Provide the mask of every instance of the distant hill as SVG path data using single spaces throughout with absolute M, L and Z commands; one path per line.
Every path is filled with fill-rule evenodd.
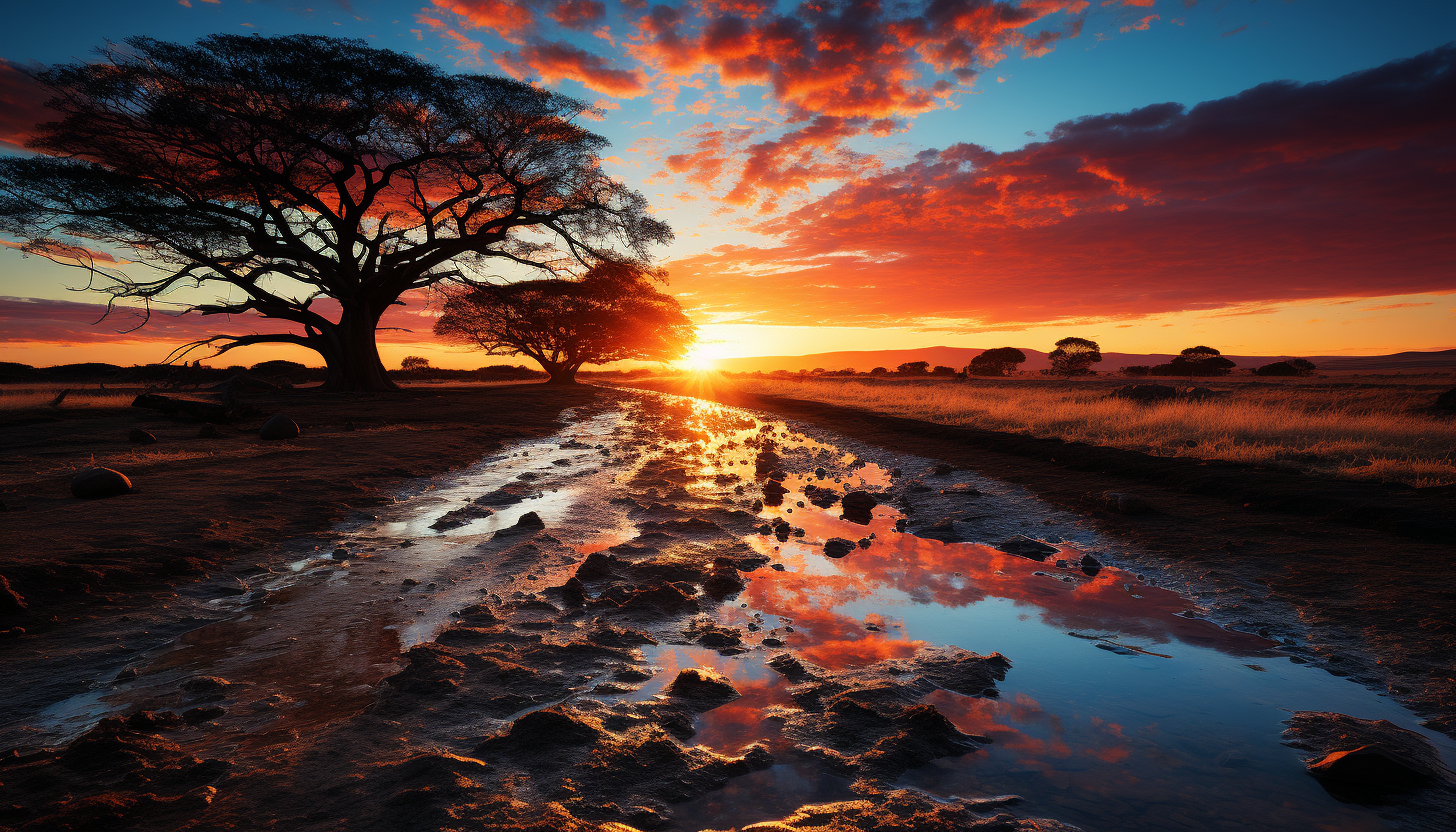
M 876 367 L 885 367 L 892 370 L 901 363 L 919 361 L 962 369 L 984 349 L 934 346 L 904 350 L 844 351 L 794 356 L 771 356 L 721 359 L 716 362 L 719 370 L 741 372 L 784 370 L 794 372 L 813 369 L 840 370 L 851 368 L 859 372 L 867 372 Z M 1370 372 L 1456 369 L 1456 349 L 1429 352 L 1405 352 L 1383 356 L 1309 356 L 1319 369 L 1327 371 Z M 1104 362 L 1095 366 L 1098 371 L 1115 371 L 1127 366 L 1164 364 L 1173 358 L 1173 354 L 1142 354 L 1104 353 Z M 1227 355 L 1240 368 L 1252 368 L 1280 360 L 1289 356 L 1247 356 Z M 1028 359 L 1020 369 L 1034 371 L 1050 368 L 1046 352 L 1022 348 Z

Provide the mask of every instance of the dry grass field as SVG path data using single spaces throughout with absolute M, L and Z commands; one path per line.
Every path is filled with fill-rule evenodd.
M 929 421 L 1119 447 L 1162 456 L 1186 456 L 1285 467 L 1349 479 L 1404 482 L 1417 487 L 1456 484 L 1456 420 L 1431 411 L 1431 401 L 1456 380 L 1449 376 L 1281 380 L 1276 382 L 1220 381 L 1207 385 L 1219 392 L 1212 399 L 1144 405 L 1109 396 L 1112 390 L 1130 381 L 1118 378 L 1060 381 L 1041 379 L 970 380 L 763 379 L 740 377 L 729 380 L 745 392 L 818 401 Z

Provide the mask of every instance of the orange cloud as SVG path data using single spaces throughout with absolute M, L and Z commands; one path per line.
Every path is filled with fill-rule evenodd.
M 528 5 L 507 0 L 432 0 L 433 6 L 457 14 L 472 27 L 491 30 L 508 40 L 519 43 L 522 36 L 534 27 L 534 14 Z
M 537 41 L 526 46 L 517 53 L 505 52 L 497 58 L 505 70 L 520 79 L 534 73 L 547 83 L 557 83 L 563 80 L 575 80 L 595 92 L 621 98 L 634 98 L 649 92 L 640 71 L 614 68 L 603 57 L 563 42 L 545 42 Z
M 1456 176 L 1448 149 L 1456 144 L 1456 113 L 1445 103 L 1456 98 L 1456 46 L 1323 83 L 1273 82 L 1189 109 L 1170 103 L 1059 124 L 1048 140 L 1000 154 L 968 143 L 921 153 L 913 164 L 856 180 L 826 197 L 757 228 L 780 236 L 784 246 L 711 253 L 677 261 L 673 286 L 719 311 L 753 312 L 761 323 L 870 324 L 919 317 L 965 317 L 993 323 L 1155 313 L 1266 301 L 1452 291 L 1451 254 L 1456 248 Z M 815 284 L 878 289 L 785 287 L 787 270 L 816 267 Z

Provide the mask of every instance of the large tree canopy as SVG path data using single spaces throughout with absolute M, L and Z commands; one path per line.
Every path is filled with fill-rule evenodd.
M 73 261 L 88 243 L 122 248 L 155 272 L 143 277 L 79 257 L 113 297 L 152 299 L 175 288 L 212 285 L 221 297 L 194 306 L 202 315 L 252 313 L 293 324 L 294 332 L 221 335 L 193 345 L 211 344 L 220 351 L 256 343 L 292 343 L 319 351 L 329 366 L 328 386 L 339 390 L 389 387 L 374 341 L 381 315 L 405 293 L 448 280 L 471 284 L 492 283 L 484 266 L 509 261 L 564 275 L 607 263 L 646 264 L 648 245 L 670 241 L 668 226 L 648 216 L 646 200 L 601 171 L 599 153 L 606 140 L 573 123 L 587 105 L 527 84 L 486 75 L 450 75 L 411 56 L 370 47 L 363 41 L 303 35 L 267 38 L 214 34 L 189 47 L 141 37 L 100 51 L 101 61 L 56 66 L 35 76 L 51 92 L 60 120 L 39 126 L 28 146 L 40 156 L 0 159 L 0 230 L 22 238 L 31 251 Z
M 642 268 L 609 263 L 592 270 L 578 281 L 538 281 L 449 290 L 444 312 L 434 327 L 435 333 L 447 339 L 474 345 L 494 355 L 524 354 L 537 361 L 548 372 L 552 383 L 572 383 L 581 366 L 628 359 L 665 361 L 680 358 L 694 339 L 694 328 L 675 299 L 654 289 Z

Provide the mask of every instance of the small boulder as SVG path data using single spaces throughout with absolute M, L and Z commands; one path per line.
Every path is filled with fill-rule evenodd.
M 1450 412 L 1456 412 L 1456 387 L 1439 394 L 1434 403 L 1434 407 L 1439 410 Z
M 1384 720 L 1365 720 L 1338 713 L 1300 711 L 1293 714 L 1283 735 L 1286 744 L 1313 753 L 1306 761 L 1307 772 L 1339 799 L 1370 804 L 1384 804 L 1399 799 L 1413 799 L 1426 805 L 1408 804 L 1407 809 L 1433 808 L 1449 817 L 1450 810 L 1456 807 L 1456 777 L 1444 763 L 1439 752 L 1421 735 Z
M 834 537 L 828 540 L 824 545 L 824 554 L 831 558 L 842 558 L 851 553 L 856 548 L 856 544 L 852 541 L 844 538 Z
M 216 439 L 224 437 L 221 430 L 215 425 L 208 423 L 203 425 L 198 431 L 197 438 L 202 439 Z
M 1014 535 L 997 547 L 1003 552 L 1038 561 L 1044 561 L 1048 555 L 1057 554 L 1057 548 L 1041 541 L 1032 539 L 1022 535 Z
M 132 483 L 125 475 L 113 469 L 99 467 L 85 470 L 76 475 L 71 481 L 71 494 L 80 499 L 97 499 L 118 496 L 132 491 Z
M 665 688 L 665 692 L 671 696 L 691 700 L 696 703 L 712 703 L 709 708 L 739 698 L 739 693 L 726 678 L 710 670 L 702 668 L 689 668 L 680 671 L 677 677 Z
M 545 524 L 536 512 L 528 512 L 520 517 L 514 525 L 497 531 L 494 537 L 506 537 L 518 535 L 527 535 L 545 529 Z
M 859 490 L 850 492 L 841 499 L 844 518 L 862 525 L 867 525 L 872 518 L 872 512 L 878 501 L 876 497 L 866 491 Z
M 264 423 L 260 429 L 259 435 L 262 440 L 285 440 L 298 438 L 301 432 L 298 424 L 288 417 L 282 414 L 275 414 Z
M 940 463 L 935 466 L 934 471 L 935 475 L 940 476 L 948 475 L 953 472 L 954 468 L 950 465 L 945 463 Z
M 156 444 L 157 439 L 153 433 L 137 428 L 131 430 L 128 434 L 128 441 L 133 444 L 146 445 Z

